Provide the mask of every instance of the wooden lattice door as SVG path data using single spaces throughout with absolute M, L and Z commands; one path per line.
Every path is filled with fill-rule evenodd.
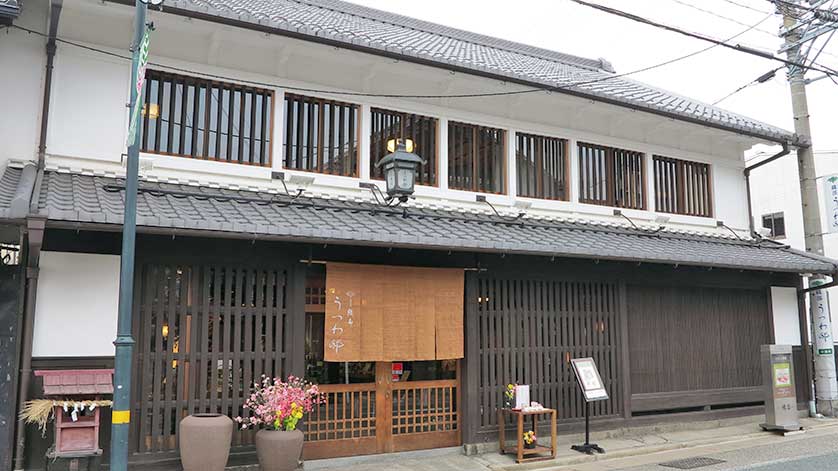
M 215 412 L 234 417 L 242 413 L 242 405 L 251 385 L 263 375 L 285 377 L 290 371 L 288 350 L 290 322 L 286 299 L 287 270 L 281 267 L 262 267 L 235 265 L 175 263 L 147 263 L 138 268 L 135 295 L 135 331 L 137 338 L 134 401 L 134 448 L 137 453 L 177 451 L 178 422 L 186 415 L 202 412 Z M 253 431 L 235 431 L 233 446 L 252 444 Z

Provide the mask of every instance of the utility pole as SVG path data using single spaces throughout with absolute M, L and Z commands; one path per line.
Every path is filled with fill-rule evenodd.
M 128 447 L 130 424 L 130 404 L 133 348 L 134 342 L 132 334 L 132 313 L 136 228 L 136 213 L 139 163 L 138 124 L 140 113 L 143 82 L 148 55 L 149 29 L 146 24 L 147 4 L 140 0 L 135 0 L 135 18 L 130 91 L 128 140 L 124 202 L 124 207 L 118 312 L 117 335 L 114 342 L 115 348 L 114 392 L 113 397 L 110 464 L 110 471 L 127 471 Z
M 804 144 L 797 148 L 797 153 L 806 251 L 822 256 L 824 253 L 814 154 L 812 144 L 806 89 L 805 69 L 794 65 L 789 65 L 787 74 L 791 93 L 795 133 Z M 838 386 L 833 348 L 832 323 L 828 295 L 825 289 L 809 291 L 811 329 L 813 338 L 816 403 L 817 411 L 823 415 L 833 417 L 838 414 Z M 790 62 L 803 63 L 808 59 L 800 55 L 802 47 L 807 41 L 806 36 L 812 25 L 804 28 L 797 14 L 806 12 L 808 7 L 796 8 L 787 4 L 800 5 L 800 0 L 773 1 L 783 16 L 783 32 L 780 34 L 785 36 L 785 51 Z M 809 278 L 809 287 L 815 287 L 828 283 L 824 275 L 814 275 Z M 810 21 L 815 21 L 815 14 Z

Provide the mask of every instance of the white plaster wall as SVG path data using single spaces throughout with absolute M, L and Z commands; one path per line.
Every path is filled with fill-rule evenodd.
M 113 356 L 117 321 L 120 257 L 115 255 L 88 254 L 44 251 L 41 255 L 36 310 L 34 322 L 33 357 Z
M 33 160 L 37 158 L 37 149 L 39 137 L 46 41 L 41 37 L 13 28 L 6 28 L 0 32 L 0 90 L 3 90 L 3 102 L 0 114 L 0 170 L 4 167 L 4 162 L 10 159 Z M 26 1 L 22 7 L 22 13 L 15 24 L 44 33 L 47 29 L 47 13 L 49 1 Z
M 797 293 L 796 288 L 790 287 L 770 287 L 773 319 L 776 344 L 795 345 L 801 345 L 801 336 L 799 323 Z
M 792 153 L 753 171 L 751 175 L 751 191 L 755 228 L 761 227 L 762 222 L 761 215 L 779 212 L 784 212 L 786 227 L 786 237 L 777 240 L 800 250 L 805 248 L 802 212 L 802 202 L 799 185 L 796 155 Z M 756 162 L 749 162 L 750 166 Z
M 47 145 L 50 155 L 60 155 L 120 164 L 121 155 L 124 151 L 127 128 L 126 122 L 130 65 L 125 61 L 80 49 L 71 45 L 59 44 L 53 76 L 53 88 Z

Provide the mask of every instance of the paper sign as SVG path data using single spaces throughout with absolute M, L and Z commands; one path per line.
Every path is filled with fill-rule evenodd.
M 824 178 L 823 185 L 824 204 L 826 220 L 827 232 L 831 233 L 838 232 L 838 175 L 831 175 Z
M 530 405 L 530 390 L 529 385 L 519 385 L 515 387 L 515 409 L 522 409 Z
M 587 402 L 602 400 L 608 399 L 608 395 L 594 361 L 592 358 L 582 358 L 578 359 L 572 359 L 571 362 L 579 385 Z

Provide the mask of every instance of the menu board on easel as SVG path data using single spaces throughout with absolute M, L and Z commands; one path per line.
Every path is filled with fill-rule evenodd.
M 590 402 L 608 399 L 608 394 L 605 388 L 593 358 L 584 358 L 572 359 L 571 362 L 579 385 L 585 398 L 586 402 Z

